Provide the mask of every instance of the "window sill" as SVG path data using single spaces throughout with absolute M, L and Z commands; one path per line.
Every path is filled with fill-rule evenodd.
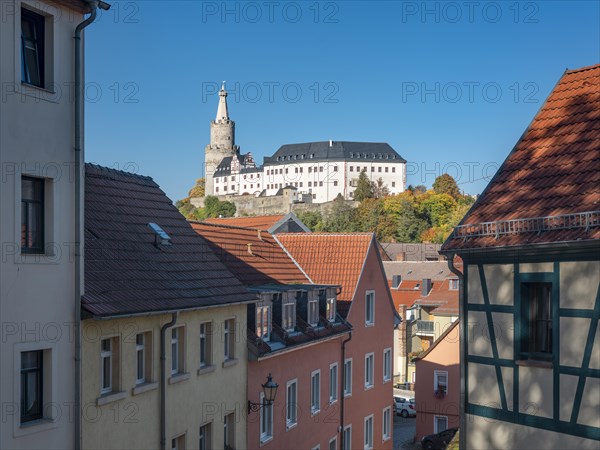
M 320 409 L 314 410 L 311 409 L 311 416 L 314 416 L 320 413 Z
M 124 390 L 119 392 L 112 392 L 105 394 L 104 394 L 97 398 L 97 406 L 100 406 L 108 404 L 126 398 L 127 394 Z
M 267 444 L 273 440 L 273 436 L 270 436 L 263 438 L 261 436 L 260 441 L 260 445 L 261 447 Z
M 552 362 L 548 361 L 535 360 L 531 359 L 526 359 L 528 360 L 519 360 L 515 361 L 515 364 L 519 366 L 530 367 L 545 368 L 550 369 L 554 368 Z
M 135 386 L 132 390 L 132 395 L 138 395 L 158 388 L 158 382 L 147 382 Z
M 365 325 L 365 327 L 374 327 L 375 325 L 375 323 L 373 322 L 370 323 L 366 322 Z
M 238 363 L 238 359 L 234 358 L 233 358 L 223 361 L 222 366 L 224 368 L 230 367 L 235 365 Z
M 352 392 L 346 392 L 348 393 L 344 393 L 344 398 L 347 398 L 352 396 Z
M 15 431 L 15 436 L 18 437 L 51 429 L 55 428 L 59 425 L 56 420 L 49 418 L 41 418 L 41 419 L 20 423 L 19 427 Z
M 15 262 L 17 264 L 38 264 L 57 265 L 60 263 L 59 258 L 56 254 L 46 253 L 21 253 L 16 255 Z
M 214 365 L 207 365 L 202 367 L 197 370 L 197 376 L 213 372 L 216 370 L 216 366 Z
M 337 398 L 332 400 L 331 398 L 329 401 L 329 405 L 332 405 L 337 403 L 338 399 Z
M 19 94 L 21 95 L 28 96 L 34 98 L 38 101 L 41 100 L 56 104 L 60 102 L 56 92 L 48 89 L 44 87 L 37 86 L 26 82 L 21 80 L 21 88 Z
M 295 423 L 287 424 L 286 425 L 286 432 L 296 427 L 298 423 L 296 421 Z
M 374 388 L 374 385 L 372 384 L 370 385 L 365 385 L 364 390 L 366 391 L 370 390 Z
M 385 379 L 383 380 L 383 384 L 385 384 L 391 382 L 391 378 L 387 379 Z
M 169 385 L 171 385 L 179 383 L 190 379 L 190 374 L 188 373 L 178 373 L 171 376 L 168 381 Z

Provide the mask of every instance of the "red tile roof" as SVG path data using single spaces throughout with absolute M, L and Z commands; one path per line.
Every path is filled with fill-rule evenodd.
M 234 226 L 240 227 L 261 229 L 262 230 L 267 230 L 285 217 L 285 215 L 269 215 L 267 216 L 237 217 L 225 218 L 209 218 L 204 220 L 205 223 Z
M 223 263 L 231 270 L 240 281 L 247 285 L 255 285 L 275 283 L 310 283 L 310 281 L 280 245 L 275 240 L 271 234 L 251 228 L 245 228 L 201 222 L 191 222 L 192 228 L 209 242 L 212 249 Z
M 483 226 L 477 224 L 515 219 L 528 219 L 588 212 L 600 212 L 600 65 L 565 72 L 530 125 L 481 196 L 460 224 L 477 226 L 457 227 L 444 245 L 442 251 L 492 247 L 515 246 L 534 243 L 600 239 L 600 220 L 598 214 L 591 216 L 594 225 L 587 230 L 584 226 L 568 229 L 558 229 L 557 224 L 579 219 L 553 219 L 549 225 L 550 229 L 539 233 L 539 223 L 531 220 L 517 226 L 527 226 L 536 231 L 516 232 L 508 229 L 496 238 L 494 225 L 488 235 L 473 236 L 481 233 Z
M 321 234 L 317 233 L 282 233 L 276 237 L 315 283 L 342 285 L 342 289 L 338 297 L 339 302 L 351 302 L 369 249 L 374 237 L 372 233 Z M 343 309 L 344 305 L 339 305 Z
M 197 235 L 170 200 L 151 178 L 87 164 L 85 168 L 85 295 L 81 298 L 84 316 L 114 316 L 148 312 L 189 309 L 251 301 L 257 299 L 227 269 L 210 249 L 205 240 Z M 155 234 L 148 223 L 157 223 L 171 238 L 172 245 L 154 246 Z

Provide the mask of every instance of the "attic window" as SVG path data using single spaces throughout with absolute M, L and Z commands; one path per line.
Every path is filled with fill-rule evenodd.
M 414 290 L 418 290 L 420 287 L 421 286 L 420 283 L 417 283 L 414 288 Z
M 148 223 L 148 226 L 154 231 L 155 235 L 155 240 L 154 245 L 156 246 L 163 245 L 167 246 L 172 244 L 170 236 L 158 225 L 155 223 Z

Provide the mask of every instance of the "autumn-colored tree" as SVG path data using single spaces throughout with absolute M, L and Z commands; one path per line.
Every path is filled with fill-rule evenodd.
M 205 195 L 205 178 L 200 178 L 196 180 L 196 184 L 190 189 L 188 193 L 188 197 L 192 198 L 195 197 L 204 197 Z
M 458 186 L 456 182 L 452 176 L 446 173 L 441 175 L 436 178 L 433 184 L 433 189 L 436 194 L 446 194 L 450 195 L 453 199 L 457 199 L 461 196 Z
M 432 195 L 421 203 L 421 210 L 426 213 L 432 226 L 437 227 L 448 224 L 450 218 L 457 205 L 456 200 L 448 194 L 445 193 L 441 194 L 434 194 Z

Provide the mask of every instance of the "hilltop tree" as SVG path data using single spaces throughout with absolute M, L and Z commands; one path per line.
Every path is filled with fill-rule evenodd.
M 424 213 L 426 213 L 432 226 L 442 226 L 448 224 L 451 216 L 457 206 L 456 200 L 448 194 L 444 193 L 440 194 L 435 194 L 431 195 L 421 203 L 421 208 Z
M 205 178 L 200 178 L 196 180 L 196 184 L 190 189 L 188 193 L 188 197 L 204 197 L 205 195 Z
M 222 217 L 234 217 L 236 210 L 235 204 L 231 202 L 227 201 L 220 201 L 217 197 L 211 196 L 206 196 L 205 200 L 204 209 L 205 217 L 209 218 Z
M 362 171 L 359 176 L 357 186 L 354 192 L 354 199 L 359 202 L 365 199 L 374 197 L 374 190 L 373 185 L 367 176 L 366 172 Z
M 441 175 L 436 178 L 433 184 L 433 189 L 436 194 L 446 194 L 450 195 L 453 199 L 458 199 L 461 195 L 457 184 L 453 177 L 446 173 Z

